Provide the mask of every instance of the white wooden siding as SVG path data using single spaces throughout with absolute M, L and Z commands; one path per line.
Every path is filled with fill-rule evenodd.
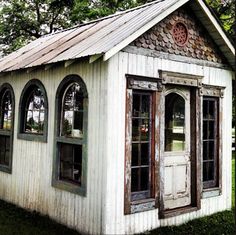
M 9 82 L 13 87 L 15 94 L 15 119 L 13 159 L 12 174 L 7 174 L 0 171 L 0 198 L 16 204 L 27 209 L 35 210 L 48 215 L 59 222 L 85 233 L 96 234 L 101 233 L 102 217 L 102 207 L 104 195 L 103 191 L 106 173 L 104 149 L 106 148 L 106 131 L 105 133 L 106 126 L 107 98 L 106 63 L 98 62 L 91 64 L 83 62 L 79 64 L 73 64 L 67 68 L 61 67 L 56 67 L 46 71 L 42 70 L 35 70 L 28 74 L 24 71 L 17 74 L 9 75 L 0 78 L 0 83 Z M 53 138 L 55 118 L 55 98 L 57 87 L 64 77 L 70 74 L 77 74 L 82 77 L 87 87 L 89 96 L 88 145 L 88 155 L 87 196 L 83 197 L 69 192 L 60 190 L 51 186 L 52 172 L 54 139 Z M 17 138 L 19 99 L 24 86 L 28 81 L 34 78 L 41 80 L 45 87 L 47 92 L 49 109 L 48 118 L 48 143 L 21 140 Z
M 108 125 L 107 129 L 108 133 L 107 156 L 107 173 L 106 196 L 106 205 L 104 209 L 105 219 L 104 234 L 124 234 L 139 233 L 161 226 L 180 224 L 192 219 L 210 214 L 227 209 L 231 208 L 231 137 L 229 133 L 231 133 L 231 94 L 232 96 L 231 87 L 232 72 L 218 68 L 208 67 L 161 59 L 123 52 L 121 52 L 110 59 L 108 67 L 108 104 L 107 108 L 108 116 Z M 124 183 L 125 123 L 125 114 L 126 80 L 125 75 L 126 73 L 145 76 L 158 77 L 158 69 L 176 72 L 204 76 L 203 83 L 212 85 L 225 86 L 225 95 L 223 99 L 223 124 L 222 128 L 223 132 L 223 152 L 222 157 L 223 161 L 222 168 L 222 195 L 201 200 L 201 210 L 166 219 L 158 220 L 158 209 L 129 215 L 124 215 Z
M 231 72 L 223 69 L 188 64 L 123 52 L 121 52 L 111 58 L 108 62 L 104 62 L 100 59 L 92 64 L 85 62 L 75 63 L 66 68 L 58 66 L 53 67 L 48 70 L 35 70 L 28 74 L 24 71 L 10 75 L 0 77 L 0 83 L 9 82 L 13 87 L 15 94 L 15 118 L 13 164 L 12 174 L 0 173 L 0 198 L 14 203 L 22 207 L 32 210 L 36 210 L 62 223 L 85 233 L 96 234 L 127 234 L 143 232 L 161 226 L 179 224 L 183 222 L 231 207 L 231 139 L 230 135 L 231 131 Z M 223 163 L 222 168 L 227 170 L 222 170 L 222 195 L 201 200 L 201 210 L 166 219 L 159 220 L 158 209 L 124 216 L 124 173 L 125 151 L 125 129 L 126 73 L 147 76 L 158 77 L 158 69 L 204 76 L 204 83 L 215 85 L 226 86 L 225 95 L 223 99 Z M 88 131 L 88 155 L 87 196 L 83 197 L 51 187 L 52 168 L 53 161 L 55 102 L 56 89 L 63 78 L 70 74 L 77 74 L 82 77 L 87 87 L 89 96 Z M 48 139 L 48 143 L 34 142 L 17 139 L 19 98 L 24 85 L 32 78 L 40 79 L 46 88 L 49 106 Z

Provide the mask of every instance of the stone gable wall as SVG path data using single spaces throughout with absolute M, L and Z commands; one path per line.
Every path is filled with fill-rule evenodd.
M 139 48 L 144 48 L 164 52 L 171 54 L 180 55 L 189 57 L 197 59 L 205 60 L 213 62 L 224 63 L 225 61 L 224 56 L 220 53 L 215 44 L 207 32 L 200 23 L 196 20 L 195 16 L 188 13 L 188 9 L 182 7 L 167 17 L 133 42 L 129 45 L 135 46 Z M 188 39 L 185 45 L 179 46 L 176 42 L 173 37 L 173 27 L 177 22 L 181 22 L 187 27 L 188 33 Z

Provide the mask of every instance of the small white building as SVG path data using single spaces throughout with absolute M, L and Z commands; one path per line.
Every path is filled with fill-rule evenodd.
M 144 232 L 161 226 L 181 224 L 193 219 L 231 208 L 231 133 L 232 101 L 232 80 L 234 76 L 234 47 L 217 21 L 202 0 L 159 0 L 121 13 L 40 38 L 0 60 L 0 198 L 30 210 L 35 210 L 50 217 L 59 222 L 86 234 L 128 234 Z

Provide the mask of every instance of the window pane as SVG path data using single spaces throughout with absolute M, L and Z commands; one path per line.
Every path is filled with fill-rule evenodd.
M 141 165 L 149 165 L 149 157 L 150 159 L 149 154 L 149 143 L 143 143 L 145 144 L 141 144 Z
M 148 190 L 149 180 L 149 169 L 148 167 L 146 168 L 141 168 L 141 191 Z
M 10 155 L 10 137 L 8 136 L 0 136 L 0 164 L 3 165 L 7 166 L 9 165 Z
M 208 130 L 207 132 L 208 128 L 208 121 L 204 120 L 203 123 L 203 139 L 206 140 L 208 139 Z
M 138 184 L 139 175 L 138 172 L 139 174 L 139 170 L 138 168 L 135 168 L 131 169 L 131 192 L 134 192 L 139 191 L 139 184 L 138 186 L 139 182 Z
M 134 94 L 133 97 L 133 117 L 137 117 L 140 116 L 140 95 L 136 94 Z
M 61 134 L 62 136 L 73 137 L 82 138 L 83 136 L 83 104 L 84 100 L 83 93 L 79 84 L 78 83 L 74 83 L 70 85 L 68 89 L 66 89 L 62 106 L 63 114 L 63 120 L 61 124 Z
M 75 182 L 79 184 L 81 184 L 82 169 L 82 146 L 80 145 L 61 144 L 60 151 L 60 178 L 63 179 Z
M 139 165 L 138 162 L 139 154 L 138 156 L 139 150 L 139 144 L 132 144 L 132 156 L 131 165 L 134 166 L 138 166 Z
M 209 102 L 209 106 L 208 119 L 214 119 L 215 105 L 215 101 L 207 101 Z
M 214 161 L 210 161 L 208 162 L 204 162 L 203 165 L 203 181 L 207 181 L 214 180 Z
M 185 148 L 185 102 L 183 98 L 179 95 L 175 93 L 170 93 L 172 94 L 167 95 L 165 101 L 165 151 L 183 151 Z
M 149 118 L 150 112 L 150 96 L 148 95 L 143 95 L 142 98 L 141 114 L 141 117 Z
M 203 100 L 203 118 L 208 118 L 208 101 L 207 100 Z
M 209 125 L 208 136 L 209 139 L 214 139 L 215 134 L 214 133 L 215 122 L 213 121 L 209 121 Z
M 44 105 L 45 105 L 44 97 L 42 92 L 39 87 L 35 86 L 36 87 L 31 87 L 28 89 L 33 89 L 29 95 L 26 105 L 25 115 L 25 121 L 24 132 L 29 133 L 39 134 L 43 134 L 44 124 L 45 114 L 44 116 L 45 109 Z
M 205 141 L 203 143 L 203 160 L 208 160 L 209 158 L 209 157 L 208 154 L 209 156 L 208 151 L 208 143 L 209 142 Z
M 142 119 L 141 122 L 140 130 L 141 132 L 141 141 L 149 141 L 149 119 Z
M 208 146 L 209 144 L 209 150 L 208 159 L 210 159 L 214 160 L 214 156 L 215 152 L 214 148 L 215 146 L 215 142 L 213 141 L 209 141 Z
M 1 114 L 0 115 L 1 118 L 0 123 L 0 129 L 10 130 L 11 129 L 12 111 L 12 99 L 11 94 L 9 90 L 6 90 L 3 94 L 1 98 L 2 98 L 2 101 L 0 109 Z
M 138 141 L 139 139 L 139 133 L 140 135 L 139 128 L 139 120 L 137 119 L 133 119 L 132 124 L 132 141 Z

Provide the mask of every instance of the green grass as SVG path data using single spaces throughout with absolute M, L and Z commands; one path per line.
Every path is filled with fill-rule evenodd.
M 75 230 L 71 230 L 66 227 L 56 223 L 45 216 L 41 216 L 37 213 L 31 213 L 6 202 L 0 200 L 0 235 L 80 235 Z
M 0 235 L 80 235 L 75 231 L 70 229 L 53 221 L 46 216 L 41 216 L 35 212 L 32 213 L 24 210 L 13 205 L 0 200 Z M 194 220 L 180 226 L 163 227 L 151 231 L 147 234 L 154 235 L 212 235 L 231 235 L 236 234 L 234 219 L 234 211 L 233 209 L 230 211 L 226 211 L 222 212 L 209 216 Z M 233 179 L 232 190 L 232 204 L 235 208 L 235 202 L 234 198 L 235 192 L 235 182 L 234 178 L 235 170 L 235 152 L 233 153 L 232 168 L 232 175 Z
M 233 210 L 229 211 L 226 211 L 222 212 L 209 216 L 198 219 L 193 220 L 187 223 L 180 226 L 174 226 L 159 228 L 154 230 L 147 234 L 152 235 L 235 235 L 236 233 L 235 225 L 234 220 L 234 214 Z

